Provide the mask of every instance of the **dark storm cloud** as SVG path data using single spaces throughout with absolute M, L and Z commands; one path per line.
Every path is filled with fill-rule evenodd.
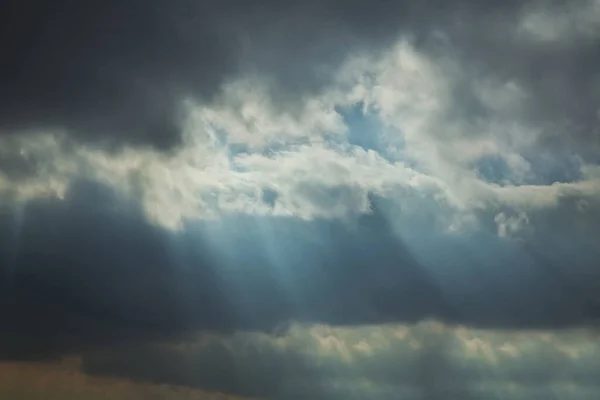
M 346 56 L 359 52 L 378 52 L 404 33 L 416 38 L 423 50 L 431 51 L 429 40 L 434 32 L 445 32 L 469 65 L 472 59 L 487 72 L 506 77 L 513 75 L 533 92 L 544 117 L 550 110 L 588 121 L 597 87 L 591 80 L 595 72 L 594 42 L 567 42 L 564 46 L 524 44 L 503 33 L 513 27 L 524 6 L 522 2 L 406 1 L 272 1 L 246 2 L 231 0 L 214 2 L 185 0 L 148 2 L 133 0 L 116 3 L 63 0 L 53 1 L 3 1 L 1 16 L 2 62 L 0 72 L 0 128 L 4 133 L 33 128 L 68 129 L 86 139 L 147 143 L 167 147 L 179 142 L 181 99 L 188 97 L 209 100 L 223 83 L 243 73 L 264 75 L 272 84 L 272 93 L 283 105 L 327 84 L 335 73 L 335 68 Z
M 9 1 L 2 4 L 2 36 L 3 58 L 1 74 L 2 98 L 2 129 L 7 130 L 42 128 L 69 129 L 84 135 L 98 135 L 135 141 L 146 140 L 159 145 L 169 145 L 177 136 L 177 101 L 186 94 L 197 92 L 210 94 L 220 80 L 232 67 L 230 43 L 221 46 L 220 41 L 231 39 L 219 37 L 217 21 L 210 17 L 204 19 L 205 11 L 196 9 L 194 2 L 178 1 L 171 3 L 160 2 L 150 3 L 135 0 L 122 3 L 89 2 L 85 3 L 67 0 L 50 4 L 42 1 Z
M 326 222 L 311 224 L 286 219 L 267 221 L 276 228 L 273 238 L 261 238 L 258 224 L 250 218 L 235 217 L 232 222 L 199 224 L 180 233 L 172 233 L 149 224 L 134 206 L 121 201 L 107 188 L 84 182 L 75 185 L 65 200 L 36 200 L 16 211 L 5 210 L 2 226 L 2 332 L 10 339 L 2 341 L 0 354 L 9 357 L 35 357 L 37 351 L 43 356 L 113 339 L 113 335 L 152 335 L 171 334 L 197 328 L 225 330 L 250 329 L 271 329 L 293 318 L 346 324 L 400 318 L 414 321 L 425 315 L 444 315 L 446 306 L 439 289 L 406 250 L 391 248 L 389 233 L 377 234 L 362 244 L 365 233 L 351 234 L 338 225 Z M 280 239 L 278 246 L 284 259 L 272 258 L 266 247 L 276 236 Z M 317 237 L 332 238 L 324 247 L 313 240 Z M 366 273 L 372 262 L 379 263 L 375 274 Z
M 3 212 L 1 228 L 2 286 L 1 298 L 0 356 L 7 358 L 44 358 L 116 341 L 179 335 L 194 329 L 237 330 L 271 330 L 293 320 L 347 325 L 393 321 L 407 322 L 430 318 L 477 326 L 513 328 L 565 326 L 586 323 L 599 316 L 597 293 L 590 289 L 600 277 L 593 274 L 599 250 L 592 244 L 570 248 L 571 252 L 556 251 L 539 241 L 529 244 L 546 258 L 531 256 L 519 242 L 504 241 L 484 233 L 456 240 L 432 237 L 407 243 L 393 235 L 376 201 L 375 214 L 361 218 L 354 227 L 331 221 L 304 221 L 282 218 L 229 217 L 221 221 L 196 223 L 175 234 L 149 224 L 134 206 L 123 201 L 105 187 L 82 182 L 73 187 L 65 200 L 36 200 L 21 209 Z M 574 278 L 564 284 L 564 273 Z M 578 273 L 566 269 L 576 264 Z

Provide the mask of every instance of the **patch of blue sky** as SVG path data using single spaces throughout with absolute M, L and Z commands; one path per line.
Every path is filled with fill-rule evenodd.
M 518 171 L 514 171 L 504 157 L 500 155 L 491 155 L 480 158 L 473 166 L 477 171 L 480 178 L 488 182 L 500 185 L 550 185 L 554 183 L 565 183 L 579 181 L 582 177 L 580 161 L 575 157 L 567 155 L 543 155 L 529 154 L 524 157 L 529 165 L 530 169 L 523 174 Z
M 567 155 L 563 155 L 555 156 L 531 157 L 529 161 L 532 167 L 532 184 L 547 185 L 558 182 L 563 183 L 574 182 L 582 179 L 581 163 L 578 158 Z
M 349 145 L 359 147 L 365 150 L 371 150 L 377 152 L 383 157 L 390 160 L 396 158 L 398 147 L 402 147 L 404 143 L 399 134 L 397 141 L 391 142 L 389 137 L 384 134 L 386 128 L 381 122 L 377 114 L 371 111 L 366 108 L 364 102 L 360 102 L 348 107 L 338 107 L 337 111 L 342 117 L 348 129 L 346 139 Z
M 369 151 L 374 151 L 387 160 L 392 161 L 403 159 L 404 140 L 400 132 L 390 135 L 385 129 L 391 129 L 384 126 L 376 113 L 366 108 L 362 101 L 348 107 L 339 107 L 335 110 L 341 115 L 347 128 L 346 134 L 342 136 L 338 134 L 323 135 L 324 142 L 340 150 L 345 148 L 349 151 L 356 147 Z M 293 139 L 280 140 L 274 139 L 259 149 L 252 149 L 247 144 L 241 143 L 229 142 L 226 133 L 218 136 L 219 143 L 227 147 L 228 153 L 231 160 L 238 156 L 257 152 L 264 156 L 272 156 L 284 151 L 293 151 L 296 147 L 310 144 L 309 136 L 298 137 Z
M 249 145 L 245 143 L 231 143 L 227 145 L 227 146 L 229 157 L 234 157 L 238 155 L 246 154 L 250 154 L 252 152 Z
M 513 180 L 513 173 L 510 167 L 504 158 L 498 155 L 489 155 L 481 158 L 473 165 L 476 170 L 479 177 L 488 182 L 500 185 L 515 183 Z

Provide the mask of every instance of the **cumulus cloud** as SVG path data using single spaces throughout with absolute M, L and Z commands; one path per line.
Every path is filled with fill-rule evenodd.
M 521 112 L 529 107 L 532 90 L 518 79 L 504 80 L 492 71 L 471 78 L 471 67 L 451 49 L 440 54 L 423 50 L 411 40 L 405 38 L 379 55 L 355 55 L 342 64 L 336 79 L 317 94 L 303 98 L 292 113 L 280 108 L 263 80 L 239 80 L 225 86 L 213 104 L 203 104 L 188 100 L 181 148 L 169 153 L 129 146 L 108 153 L 104 148 L 76 145 L 68 135 L 42 133 L 3 138 L 3 178 L 4 198 L 26 199 L 53 192 L 61 196 L 70 183 L 81 177 L 106 183 L 139 202 L 149 219 L 174 229 L 193 219 L 213 218 L 232 213 L 287 216 L 305 219 L 324 218 L 349 218 L 369 211 L 368 196 L 372 194 L 392 200 L 397 211 L 394 216 L 400 229 L 424 220 L 437 231 L 455 232 L 490 227 L 505 237 L 508 229 L 517 236 L 532 234 L 539 219 L 551 209 L 560 220 L 593 213 L 600 197 L 600 182 L 593 173 L 596 161 L 578 147 L 570 147 L 570 156 L 546 145 L 544 128 Z M 362 104 L 363 118 L 376 118 L 380 132 L 359 132 L 364 136 L 379 135 L 383 148 L 364 148 L 350 141 L 354 123 L 346 117 L 348 110 Z M 577 203 L 577 207 L 563 206 L 568 202 Z

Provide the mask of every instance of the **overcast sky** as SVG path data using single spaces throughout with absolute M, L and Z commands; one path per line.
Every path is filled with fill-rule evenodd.
M 234 0 L 6 1 L 0 6 L 0 344 L 0 367 L 22 384 L 0 381 L 0 392 L 17 393 L 40 376 L 62 383 L 62 387 L 31 386 L 28 391 L 56 390 L 57 396 L 112 398 L 212 398 L 216 396 L 273 399 L 439 399 L 536 398 L 593 399 L 599 394 L 597 324 L 600 309 L 600 0 L 545 1 L 263 0 L 252 2 Z

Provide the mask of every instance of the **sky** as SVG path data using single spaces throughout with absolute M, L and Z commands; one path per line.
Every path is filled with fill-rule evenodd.
M 0 295 L 0 394 L 19 398 L 296 399 L 590 399 L 598 397 L 600 286 L 600 6 L 599 0 L 548 1 L 262 0 L 250 3 L 237 0 L 126 0 L 119 2 L 57 0 L 53 2 L 7 0 L 0 5 Z

